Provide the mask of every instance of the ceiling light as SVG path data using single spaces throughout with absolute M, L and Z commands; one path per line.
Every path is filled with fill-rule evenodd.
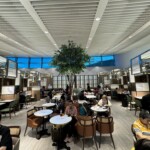
M 96 17 L 96 19 L 94 20 L 99 21 L 100 19 L 100 17 Z
M 47 34 L 50 33 L 48 31 L 44 31 L 46 35 Z
M 55 44 L 54 44 L 55 46 L 57 45 Z

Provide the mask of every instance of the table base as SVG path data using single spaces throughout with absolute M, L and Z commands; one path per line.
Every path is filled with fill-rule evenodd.
M 50 136 L 51 134 L 47 132 L 49 130 L 45 129 L 43 130 L 42 130 L 37 133 L 37 137 L 35 138 L 40 139 L 43 135 L 47 135 Z
M 57 146 L 57 150 L 64 149 L 64 148 L 68 150 L 70 150 L 70 147 L 67 147 L 66 142 L 55 142 L 57 143 L 53 143 L 52 146 Z

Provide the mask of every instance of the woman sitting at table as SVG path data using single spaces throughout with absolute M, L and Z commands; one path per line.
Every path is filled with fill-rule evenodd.
M 104 107 L 102 106 L 106 107 L 110 107 L 111 106 L 111 102 L 109 101 L 107 96 L 105 95 L 102 96 L 102 99 L 99 100 L 98 105 L 99 106 Z M 98 113 L 98 115 L 107 117 L 107 115 L 108 117 L 110 112 L 108 111 L 104 112 L 102 112 Z
M 77 121 L 76 119 L 77 113 L 77 108 L 73 105 L 73 101 L 71 99 L 68 104 L 68 105 L 65 110 L 65 114 L 72 117 L 72 118 L 71 122 L 67 124 L 64 128 L 66 132 L 64 133 L 66 133 L 66 137 L 65 142 L 71 142 L 72 140 L 72 136 L 75 135 L 76 135 L 75 125 Z
M 91 116 L 92 114 L 92 112 L 87 103 L 84 103 L 80 105 L 79 110 L 79 115 L 84 116 Z
M 104 96 L 103 94 L 102 99 L 99 100 L 98 104 L 99 106 L 103 106 L 110 107 L 111 106 L 111 102 L 109 101 L 107 96 L 105 94 Z

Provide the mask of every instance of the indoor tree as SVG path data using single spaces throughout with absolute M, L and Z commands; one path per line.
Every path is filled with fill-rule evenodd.
M 83 70 L 86 66 L 85 67 L 85 63 L 89 61 L 89 56 L 82 47 L 78 45 L 72 41 L 68 41 L 68 43 L 67 45 L 63 44 L 60 48 L 60 49 L 55 52 L 51 65 L 56 66 L 57 71 L 61 74 L 64 75 L 68 76 L 67 77 L 70 89 L 71 96 L 72 96 L 72 92 L 73 86 L 75 79 L 75 74 L 78 74 L 83 71 Z

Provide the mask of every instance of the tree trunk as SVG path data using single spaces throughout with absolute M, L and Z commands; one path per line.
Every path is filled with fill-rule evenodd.
M 75 78 L 73 74 L 69 75 L 67 75 L 68 80 L 69 84 L 70 94 L 70 99 L 73 100 L 73 88 L 74 80 Z

